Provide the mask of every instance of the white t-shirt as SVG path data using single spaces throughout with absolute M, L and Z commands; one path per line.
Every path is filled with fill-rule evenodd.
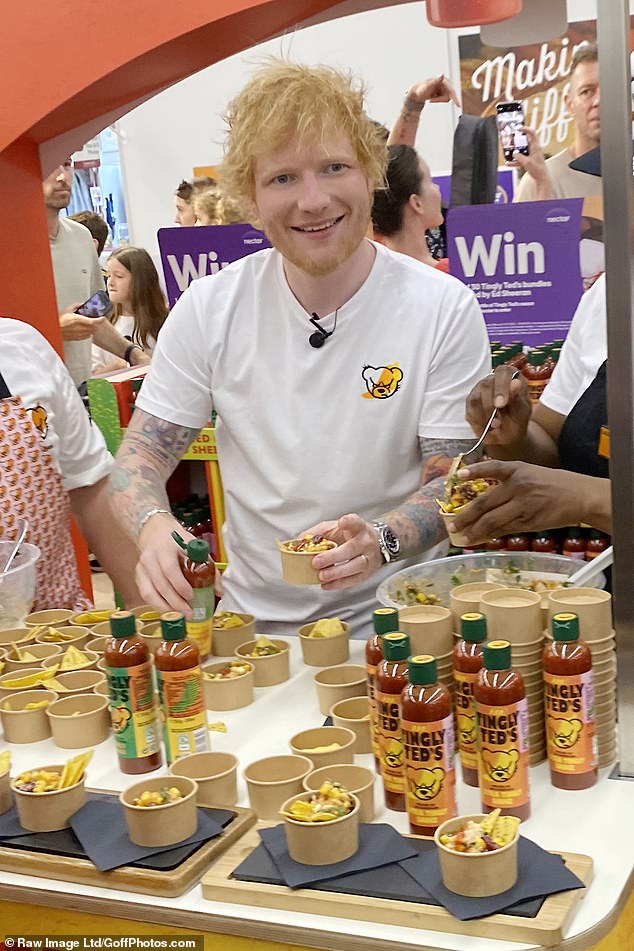
M 600 367 L 607 357 L 607 335 L 605 285 L 605 275 L 601 275 L 592 287 L 581 297 L 554 372 L 540 400 L 542 404 L 566 417 L 578 400 L 593 381 Z
M 114 324 L 115 329 L 124 337 L 131 340 L 134 332 L 135 318 L 131 315 L 122 314 L 117 319 Z M 108 365 L 113 363 L 117 358 L 111 352 L 92 344 L 92 366 L 93 370 L 100 365 Z M 149 354 L 152 354 L 156 342 L 154 337 L 149 336 L 145 352 Z
M 60 472 L 64 489 L 69 490 L 94 484 L 109 474 L 113 463 L 98 427 L 91 422 L 71 378 L 62 361 L 42 335 L 29 324 L 7 318 L 0 318 L 0 370 L 12 395 L 21 397 L 26 410 L 40 410 L 37 414 L 39 429 L 56 468 Z
M 136 403 L 141 409 L 165 420 L 196 429 L 207 423 L 212 407 L 219 413 L 216 434 L 224 488 L 226 517 L 224 536 L 230 566 L 224 576 L 224 608 L 255 614 L 262 632 L 296 633 L 298 625 L 327 614 L 368 626 L 376 585 L 396 568 L 388 566 L 354 589 L 327 592 L 318 587 L 294 587 L 282 581 L 276 539 L 292 538 L 319 521 L 354 512 L 370 520 L 399 504 L 418 488 L 421 465 L 419 437 L 448 439 L 473 438 L 463 409 L 468 391 L 490 369 L 489 346 L 483 319 L 474 295 L 460 281 L 377 244 L 374 265 L 362 288 L 338 310 L 336 331 L 320 350 L 307 343 L 314 327 L 286 283 L 280 254 L 272 249 L 255 253 L 212 276 L 194 281 L 175 306 L 162 329 L 150 370 Z M 333 313 L 320 321 L 326 330 L 333 330 Z M 384 374 L 373 398 L 369 392 Z
M 99 290 L 104 290 L 104 282 L 92 237 L 87 227 L 65 217 L 59 217 L 59 234 L 54 238 L 49 238 L 56 293 L 58 312 L 62 313 L 75 305 L 81 304 Z M 91 338 L 79 341 L 64 341 L 64 361 L 76 385 L 82 384 L 89 376 L 91 368 Z
M 545 161 L 549 173 L 552 185 L 552 199 L 560 199 L 582 197 L 602 197 L 602 178 L 570 168 L 569 163 L 573 161 L 575 157 L 569 149 L 565 149 Z M 536 181 L 526 172 L 522 177 L 514 201 L 536 201 Z

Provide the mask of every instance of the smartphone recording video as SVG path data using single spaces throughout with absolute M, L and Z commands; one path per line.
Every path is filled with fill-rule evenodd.
M 107 315 L 114 308 L 105 290 L 103 291 L 99 290 L 80 306 L 76 309 L 76 313 L 88 317 L 101 317 Z
M 506 164 L 515 164 L 518 153 L 525 155 L 529 154 L 528 138 L 523 129 L 525 122 L 523 103 L 520 101 L 500 102 L 496 108 L 496 114 L 498 133 Z

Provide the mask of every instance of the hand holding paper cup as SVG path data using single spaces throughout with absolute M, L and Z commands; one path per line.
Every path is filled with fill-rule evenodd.
M 319 574 L 312 566 L 312 560 L 317 553 L 336 547 L 336 543 L 317 535 L 308 534 L 302 537 L 278 542 L 282 564 L 282 575 L 285 581 L 291 584 L 303 585 L 320 584 Z

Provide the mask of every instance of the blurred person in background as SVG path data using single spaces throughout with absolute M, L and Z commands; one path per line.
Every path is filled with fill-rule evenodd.
M 207 188 L 212 187 L 217 185 L 216 180 L 208 176 L 195 178 L 192 181 L 182 180 L 175 191 L 175 207 L 176 209 L 174 221 L 176 225 L 185 227 L 194 226 L 196 223 L 196 216 L 193 204 L 193 198 L 195 194 Z
M 105 219 L 95 212 L 87 210 L 83 210 L 72 215 L 69 215 L 68 218 L 81 224 L 88 229 L 91 234 L 98 258 L 101 256 L 110 235 L 109 227 Z

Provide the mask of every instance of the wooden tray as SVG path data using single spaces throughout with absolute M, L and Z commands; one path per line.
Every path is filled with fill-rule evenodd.
M 469 921 L 459 921 L 441 906 L 320 891 L 311 888 L 293 890 L 285 886 L 239 881 L 232 878 L 233 871 L 261 843 L 256 828 L 251 828 L 242 838 L 223 854 L 203 876 L 201 881 L 203 897 L 209 900 L 280 909 L 300 913 L 367 921 L 426 930 L 536 944 L 547 947 L 558 945 L 563 939 L 563 932 L 573 915 L 577 903 L 585 893 L 585 889 L 572 890 L 547 897 L 535 918 L 499 914 Z M 571 853 L 554 853 L 561 855 L 567 866 L 587 887 L 592 879 L 592 859 L 586 855 Z M 259 822 L 258 828 L 276 824 Z
M 256 815 L 252 810 L 236 806 L 225 807 L 235 815 L 222 834 L 204 843 L 176 867 L 170 870 L 125 866 L 106 872 L 100 872 L 90 860 L 53 853 L 31 851 L 17 847 L 13 848 L 0 844 L 0 870 L 52 879 L 100 886 L 113 889 L 170 897 L 179 896 L 195 884 L 212 861 L 237 840 L 257 821 Z M 90 792 L 106 793 L 106 790 L 86 790 Z

